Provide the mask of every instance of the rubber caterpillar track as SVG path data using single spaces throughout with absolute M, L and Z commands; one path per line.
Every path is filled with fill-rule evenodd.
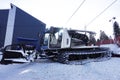
M 75 51 L 64 51 L 58 54 L 57 58 L 58 62 L 66 64 L 73 64 L 71 63 L 79 64 L 83 64 L 93 61 L 99 61 L 106 60 L 111 58 L 111 51 L 110 53 L 109 49 L 105 48 L 107 49 L 98 49 L 100 50 L 97 49 L 93 51 L 89 50 L 83 51 L 79 50 Z

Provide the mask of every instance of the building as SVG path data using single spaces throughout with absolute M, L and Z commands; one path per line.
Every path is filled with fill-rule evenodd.
M 25 38 L 29 38 L 38 40 L 38 44 L 40 44 L 43 40 L 43 38 L 41 38 L 44 34 L 46 26 L 46 24 L 32 16 L 19 8 L 12 4 L 11 5 L 11 9 L 1 10 L 0 11 L 0 36 L 1 34 L 0 39 L 0 47 L 1 47 L 12 44 L 16 44 L 17 42 L 17 38 L 20 37 Z

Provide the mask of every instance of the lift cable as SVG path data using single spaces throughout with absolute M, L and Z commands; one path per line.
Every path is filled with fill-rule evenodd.
M 109 8 L 118 0 L 114 0 L 110 5 L 106 7 L 103 11 L 93 18 L 86 26 L 87 27 L 88 26 L 93 22 L 101 15 Z
M 67 24 L 75 14 L 80 8 L 84 3 L 86 0 L 83 0 L 82 2 L 74 12 L 69 18 L 66 23 Z

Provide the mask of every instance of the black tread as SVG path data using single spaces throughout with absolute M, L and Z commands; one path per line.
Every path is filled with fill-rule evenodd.
M 58 62 L 66 64 L 69 64 L 70 63 L 69 59 L 69 55 L 74 55 L 72 54 L 76 55 L 80 56 L 81 55 L 85 57 L 81 57 L 80 60 L 82 63 L 82 60 L 85 60 L 87 56 L 88 57 L 91 59 L 92 58 L 93 59 L 100 58 L 100 59 L 105 57 L 108 58 L 106 57 L 111 57 L 111 51 L 110 53 L 109 49 L 105 48 L 104 50 L 104 48 L 102 49 L 91 50 L 89 51 L 90 50 L 84 51 L 86 50 L 80 51 L 82 50 L 72 51 L 63 51 L 58 54 Z

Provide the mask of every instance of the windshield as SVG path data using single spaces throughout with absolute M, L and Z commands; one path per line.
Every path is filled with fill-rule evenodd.
M 48 39 L 49 35 L 50 34 L 46 33 L 44 39 L 44 43 L 43 44 L 44 46 L 48 46 Z
M 62 39 L 62 35 L 63 31 L 62 30 L 58 30 L 60 31 L 54 33 L 50 33 L 49 37 L 50 35 L 50 38 L 49 47 L 54 48 L 60 48 L 61 46 Z

